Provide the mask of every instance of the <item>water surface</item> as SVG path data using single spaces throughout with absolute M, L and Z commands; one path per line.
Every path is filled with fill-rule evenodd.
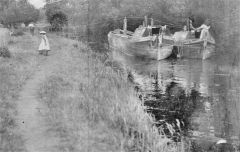
M 120 63 L 127 73 L 128 79 L 133 83 L 135 88 L 139 93 L 140 98 L 144 100 L 145 104 L 148 108 L 148 112 L 153 114 L 157 121 L 159 126 L 163 126 L 165 134 L 177 141 L 183 138 L 190 141 L 191 145 L 188 151 L 217 151 L 236 151 L 240 145 L 240 88 L 239 67 L 221 59 L 213 58 L 209 60 L 177 59 L 170 59 L 159 61 L 147 60 L 124 55 L 114 51 L 113 56 L 114 60 Z M 228 142 L 224 144 L 215 144 L 221 140 L 225 140 Z

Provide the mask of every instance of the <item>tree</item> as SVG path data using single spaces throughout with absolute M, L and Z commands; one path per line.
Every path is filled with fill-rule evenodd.
M 64 12 L 60 7 L 61 6 L 55 5 L 54 5 L 50 4 L 52 5 L 47 5 L 46 7 L 46 11 L 47 21 L 51 24 L 52 28 L 52 30 L 57 31 L 62 30 L 63 26 L 66 25 L 67 25 L 68 20 L 67 16 Z
M 16 0 L 1 0 L 0 3 L 0 12 L 9 7 L 10 4 Z
M 39 10 L 38 10 L 26 0 L 21 0 L 17 1 L 11 1 L 11 4 L 8 0 L 9 3 L 4 3 L 6 7 L 2 10 L 1 15 L 1 22 L 6 25 L 14 24 L 19 23 L 23 23 L 28 24 L 31 22 L 35 22 L 38 20 L 39 14 Z
M 156 24 L 163 24 L 173 25 L 171 31 L 181 30 L 183 26 L 186 22 L 186 18 L 192 15 L 194 16 L 195 20 L 194 26 L 197 27 L 201 25 L 207 17 L 211 20 L 211 31 L 216 39 L 218 44 L 222 42 L 226 44 L 232 45 L 234 37 L 240 37 L 239 27 L 240 1 L 238 0 L 168 0 L 64 0 L 66 3 L 59 8 L 68 16 L 68 21 L 69 25 L 84 29 L 84 24 L 90 32 L 84 32 L 89 33 L 96 39 L 103 40 L 107 40 L 107 32 L 116 28 L 122 28 L 122 21 L 125 16 L 129 17 L 128 22 L 128 30 L 134 30 L 137 25 L 141 24 L 145 15 L 146 15 L 162 22 L 156 22 Z
M 21 18 L 23 23 L 24 22 L 25 24 L 29 24 L 31 22 L 36 22 L 38 20 L 39 16 L 39 10 L 38 10 L 26 0 L 20 0 L 18 3 L 18 5 L 21 10 L 18 12 L 20 13 L 19 15 Z

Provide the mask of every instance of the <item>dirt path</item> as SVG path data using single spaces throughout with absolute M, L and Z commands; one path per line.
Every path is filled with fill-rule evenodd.
M 38 100 L 37 94 L 40 84 L 42 84 L 47 77 L 51 75 L 51 73 L 54 69 L 58 67 L 58 63 L 61 62 L 62 51 L 61 50 L 50 52 L 50 56 L 46 57 L 45 63 L 40 63 L 35 72 L 32 76 L 26 83 L 23 87 L 22 91 L 20 92 L 19 101 L 17 101 L 18 108 L 18 112 L 17 121 L 19 128 L 25 142 L 25 147 L 28 152 L 54 152 L 56 147 L 59 142 L 57 138 L 54 134 L 49 131 L 50 129 L 46 123 L 42 114 L 44 110 L 44 108 Z M 62 42 L 55 41 L 53 46 L 53 50 L 57 50 L 56 46 Z
M 28 152 L 52 152 L 52 147 L 57 143 L 57 139 L 54 138 L 53 135 L 48 134 L 47 129 L 48 129 L 47 124 L 44 123 L 44 118 L 41 114 L 41 110 L 43 110 L 37 99 L 37 89 L 39 85 L 42 81 L 43 82 L 45 78 L 45 74 L 46 74 L 42 68 L 40 68 L 35 74 L 26 84 L 24 88 L 20 94 L 20 97 L 18 103 L 18 124 L 25 141 L 25 145 Z

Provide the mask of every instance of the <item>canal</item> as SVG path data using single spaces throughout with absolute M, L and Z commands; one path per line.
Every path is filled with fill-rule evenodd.
M 209 60 L 177 59 L 170 59 L 159 61 L 137 58 L 123 54 L 115 50 L 112 50 L 114 61 L 118 62 L 127 74 L 128 79 L 133 85 L 138 94 L 140 99 L 144 101 L 149 113 L 153 115 L 156 119 L 158 126 L 162 128 L 164 133 L 175 141 L 177 142 L 183 140 L 188 144 L 187 151 L 196 152 L 207 151 L 220 151 L 224 152 L 229 151 L 235 151 L 239 150 L 240 144 L 240 104 L 239 100 L 240 94 L 240 82 L 239 76 L 240 68 L 232 63 L 221 58 L 215 57 Z

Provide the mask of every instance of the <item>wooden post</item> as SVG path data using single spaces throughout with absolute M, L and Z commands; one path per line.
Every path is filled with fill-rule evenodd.
M 151 27 L 155 26 L 154 25 L 154 21 L 152 17 L 151 19 Z
M 124 20 L 123 31 L 124 29 L 124 34 L 126 34 L 127 30 L 127 18 L 125 16 Z
M 149 19 L 151 20 L 151 24 L 150 35 L 152 36 L 153 35 L 152 30 L 153 25 L 154 27 L 154 22 L 153 18 Z
M 158 47 L 161 47 L 163 42 L 163 34 L 161 33 L 158 37 L 159 40 Z
M 148 25 L 148 18 L 149 17 L 145 16 L 145 27 L 149 26 Z

